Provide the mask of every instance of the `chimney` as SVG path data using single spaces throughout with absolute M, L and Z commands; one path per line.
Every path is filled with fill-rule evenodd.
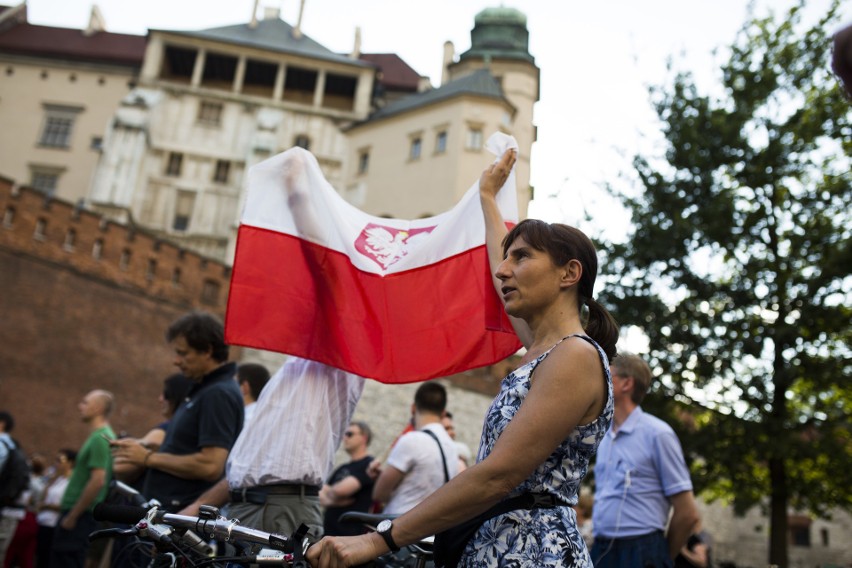
M 362 42 L 361 31 L 361 26 L 356 26 L 355 30 L 355 34 L 353 47 L 352 52 L 348 55 L 352 59 L 359 59 L 361 54 L 361 46 Z
M 264 20 L 275 20 L 280 19 L 280 7 L 266 6 L 264 9 Z
M 250 21 L 248 25 L 249 29 L 254 29 L 258 27 L 257 12 L 259 0 L 254 0 L 252 12 Z
M 93 4 L 91 9 L 89 21 L 87 26 L 83 33 L 86 36 L 91 36 L 99 32 L 102 32 L 106 30 L 105 20 L 98 6 Z
M 304 9 L 305 4 L 305 0 L 300 0 L 300 5 L 297 23 L 292 32 L 295 39 L 300 39 L 302 36 L 301 28 Z
M 443 85 L 450 81 L 449 67 L 454 62 L 455 54 L 453 41 L 445 41 L 443 48 L 442 74 L 441 79 L 441 84 Z

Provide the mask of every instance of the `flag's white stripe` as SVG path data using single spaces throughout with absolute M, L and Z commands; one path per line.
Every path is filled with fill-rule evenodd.
M 358 269 L 378 274 L 390 274 L 429 265 L 484 244 L 485 229 L 479 200 L 477 180 L 452 210 L 439 215 L 417 220 L 387 219 L 368 215 L 345 201 L 324 178 L 316 160 L 310 153 L 300 148 L 293 148 L 251 168 L 248 177 L 249 193 L 242 219 L 243 224 L 296 236 L 347 255 Z M 408 231 L 434 226 L 430 234 L 408 249 L 408 253 L 385 269 L 356 249 L 355 243 L 364 228 L 370 224 Z M 500 208 L 507 220 L 518 221 L 514 171 L 497 197 Z M 487 147 L 499 157 L 509 147 L 518 148 L 515 139 L 498 132 L 489 139 Z M 287 185 L 288 175 L 296 181 Z

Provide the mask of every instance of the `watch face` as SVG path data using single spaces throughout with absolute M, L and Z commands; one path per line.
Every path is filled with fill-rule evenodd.
M 386 519 L 382 521 L 377 525 L 377 532 L 385 532 L 391 529 L 392 524 L 391 520 Z

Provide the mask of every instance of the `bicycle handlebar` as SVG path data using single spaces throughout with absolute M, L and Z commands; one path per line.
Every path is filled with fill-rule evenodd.
M 207 516 L 196 517 L 166 513 L 156 508 L 149 510 L 142 507 L 115 505 L 100 503 L 93 509 L 94 519 L 135 525 L 146 530 L 150 539 L 164 541 L 170 541 L 171 527 L 190 530 L 220 540 L 231 542 L 241 540 L 259 544 L 290 553 L 294 552 L 294 543 L 291 537 L 240 526 L 238 520 L 231 520 L 218 515 L 218 510 L 214 508 L 207 508 Z M 167 524 L 165 528 L 160 527 Z

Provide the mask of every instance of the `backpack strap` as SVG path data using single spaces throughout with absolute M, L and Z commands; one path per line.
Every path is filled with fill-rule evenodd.
M 441 455 L 443 466 L 445 481 L 445 483 L 449 481 L 450 477 L 449 476 L 447 464 L 444 451 L 440 442 L 435 434 L 429 430 L 424 429 L 420 431 L 430 436 L 437 444 Z

